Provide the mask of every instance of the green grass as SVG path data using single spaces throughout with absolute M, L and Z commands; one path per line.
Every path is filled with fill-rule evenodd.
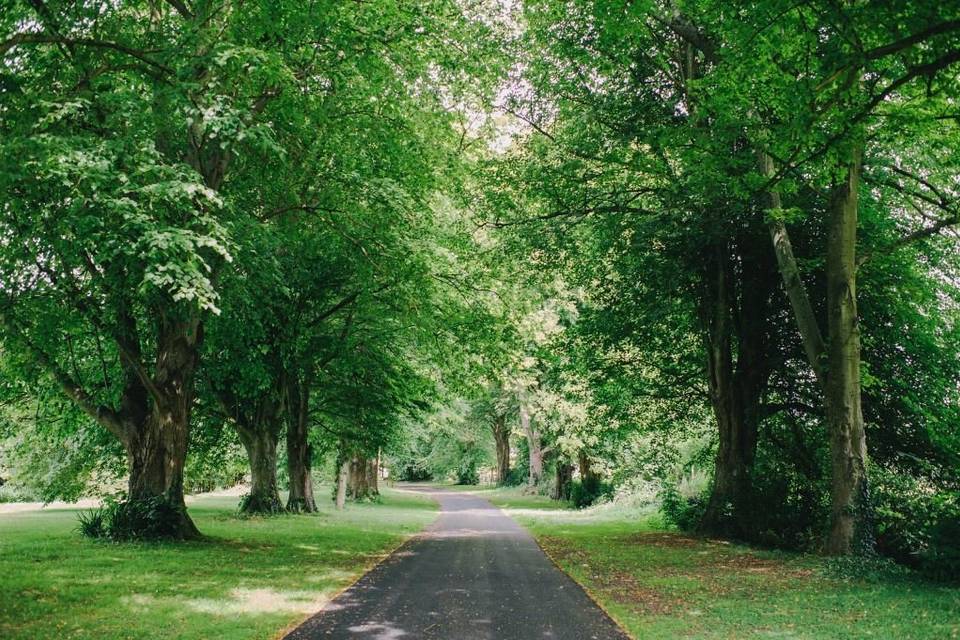
M 175 639 L 217 638 L 223 640 L 276 637 L 285 628 L 315 612 L 328 597 L 347 585 L 408 536 L 421 529 L 435 517 L 435 502 L 424 497 L 387 490 L 381 504 L 348 505 L 346 511 L 336 514 L 325 500 L 320 514 L 246 519 L 235 518 L 237 498 L 199 498 L 189 511 L 207 540 L 192 543 L 116 544 L 85 540 L 76 533 L 76 509 L 0 514 L 0 639 L 13 640 L 45 638 L 96 639 Z
M 960 639 L 960 589 L 924 581 L 910 574 L 882 579 L 842 579 L 828 569 L 828 563 L 818 556 L 761 551 L 728 543 L 691 538 L 665 530 L 657 515 L 643 510 L 608 505 L 580 512 L 557 509 L 506 509 L 530 530 L 554 561 L 583 586 L 633 637 L 648 640 L 675 638 L 729 639 L 750 638 L 840 638 Z

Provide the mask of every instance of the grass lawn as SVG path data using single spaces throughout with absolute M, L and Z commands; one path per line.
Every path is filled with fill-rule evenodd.
M 424 497 L 386 489 L 381 504 L 350 505 L 339 514 L 324 500 L 319 514 L 246 519 L 235 518 L 237 498 L 200 498 L 190 506 L 190 513 L 207 540 L 192 543 L 118 544 L 89 541 L 76 534 L 76 509 L 0 514 L 0 639 L 12 640 L 48 638 L 91 639 L 180 639 L 215 638 L 225 640 L 272 638 L 318 609 L 329 596 L 346 586 L 407 536 L 421 529 L 435 517 L 435 502 Z
M 575 579 L 635 638 L 647 640 L 682 638 L 728 639 L 751 638 L 820 638 L 947 639 L 960 638 L 960 588 L 927 582 L 911 575 L 881 579 L 842 579 L 828 569 L 825 559 L 816 556 L 762 551 L 722 542 L 690 538 L 665 529 L 656 513 L 608 505 L 580 512 L 557 508 L 537 498 L 515 500 L 521 506 L 511 507 L 510 488 L 484 495 L 526 526 L 553 560 Z

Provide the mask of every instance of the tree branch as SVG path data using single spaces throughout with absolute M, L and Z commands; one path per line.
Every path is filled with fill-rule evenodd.
M 109 49 L 131 56 L 167 74 L 173 74 L 173 69 L 150 58 L 145 52 L 112 42 L 88 38 L 69 38 L 55 35 L 40 33 L 20 33 L 0 43 L 0 55 L 4 54 L 15 46 L 22 44 L 63 44 L 69 46 L 84 46 Z

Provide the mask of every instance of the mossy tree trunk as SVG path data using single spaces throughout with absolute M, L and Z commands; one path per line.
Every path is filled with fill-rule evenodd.
M 826 267 L 828 340 L 827 345 L 827 381 L 825 397 L 826 419 L 830 437 L 832 477 L 831 490 L 831 529 L 825 546 L 828 553 L 841 554 L 871 552 L 874 545 L 871 507 L 868 487 L 866 438 L 861 405 L 860 340 L 856 291 L 856 244 L 862 148 L 858 145 L 849 151 L 843 179 L 833 190 L 829 204 Z
M 846 155 L 839 168 L 841 178 L 831 191 L 827 214 L 826 235 L 827 334 L 825 340 L 807 295 L 784 222 L 775 218 L 770 223 L 770 232 L 780 269 L 808 360 L 823 391 L 824 405 L 831 450 L 831 526 L 824 548 L 827 553 L 834 555 L 871 553 L 874 547 L 873 519 L 868 486 L 866 437 L 861 403 L 860 344 L 856 289 L 857 255 L 858 194 L 861 180 L 863 143 L 854 140 L 843 151 Z M 771 176 L 774 171 L 772 158 L 761 154 L 764 171 Z M 772 192 L 771 200 L 775 209 L 780 207 L 780 196 Z
M 270 514 L 283 512 L 284 508 L 279 496 L 277 477 L 277 445 L 279 440 L 280 422 L 277 412 L 270 412 L 269 415 L 259 416 L 259 420 L 251 425 L 237 425 L 238 435 L 247 452 L 251 474 L 251 485 L 250 492 L 241 505 L 241 511 L 250 514 Z

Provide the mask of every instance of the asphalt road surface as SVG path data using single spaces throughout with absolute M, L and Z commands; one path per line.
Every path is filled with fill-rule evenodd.
M 440 517 L 427 531 L 413 539 L 305 623 L 286 636 L 286 640 L 482 640 L 628 640 L 626 636 L 572 579 L 555 567 L 524 529 L 487 501 L 472 495 L 437 489 L 421 489 L 433 492 L 441 507 Z

